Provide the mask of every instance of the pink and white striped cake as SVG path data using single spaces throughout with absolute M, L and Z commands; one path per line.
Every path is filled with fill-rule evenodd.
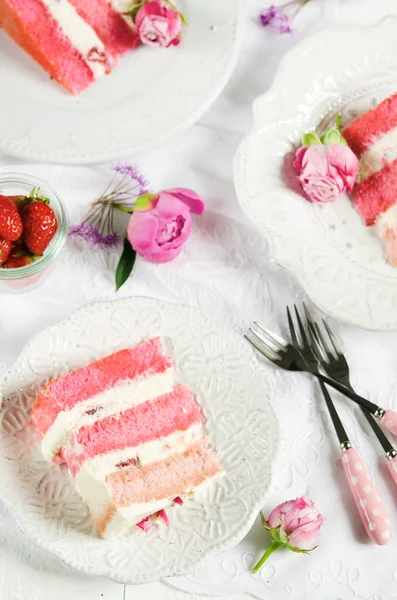
M 397 208 L 396 204 L 397 196 L 397 94 L 395 94 L 353 122 L 343 131 L 343 135 L 350 147 L 360 160 L 360 170 L 354 190 L 353 202 L 358 211 L 364 219 L 367 226 L 375 225 L 384 247 L 387 260 L 392 266 L 397 266 Z
M 136 347 L 122 350 L 53 380 L 42 388 L 32 408 L 32 420 L 43 434 L 42 451 L 47 459 L 59 463 L 66 463 L 74 479 L 76 488 L 92 512 L 98 533 L 109 540 L 125 533 L 134 525 L 157 513 L 173 502 L 224 471 L 216 453 L 210 448 L 205 434 L 203 414 L 196 400 L 186 386 L 176 384 L 173 365 L 163 351 L 160 339 L 156 338 L 141 343 Z
M 29 54 L 57 81 L 73 94 L 79 94 L 98 78 L 110 72 L 115 65 L 119 56 L 136 47 L 139 41 L 132 19 L 123 14 L 131 9 L 133 4 L 131 0 L 0 0 L 0 24 L 9 36 Z

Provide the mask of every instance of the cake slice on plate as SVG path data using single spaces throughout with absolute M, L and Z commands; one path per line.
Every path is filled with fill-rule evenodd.
M 98 78 L 110 72 L 115 65 L 119 56 L 136 47 L 139 42 L 138 35 L 120 12 L 115 1 L 105 0 L 0 0 L 0 25 L 12 39 L 37 61 L 51 76 L 73 94 L 79 94 Z
M 32 409 L 32 419 L 43 435 L 42 450 L 47 459 L 59 463 L 65 462 L 74 478 L 76 488 L 91 510 L 99 534 L 109 539 L 125 534 L 135 523 L 143 526 L 153 516 L 180 497 L 193 491 L 208 480 L 223 472 L 218 456 L 209 446 L 204 430 L 204 419 L 200 406 L 187 387 L 175 384 L 173 364 L 163 353 L 160 339 L 156 338 L 143 342 L 134 348 L 122 350 L 58 378 L 42 388 Z
M 350 147 L 360 160 L 360 169 L 354 190 L 353 201 L 358 211 L 364 219 L 367 226 L 375 226 L 384 246 L 387 260 L 392 266 L 397 266 L 397 209 L 396 205 L 397 197 L 397 94 L 395 94 L 353 122 L 343 131 L 343 135 Z

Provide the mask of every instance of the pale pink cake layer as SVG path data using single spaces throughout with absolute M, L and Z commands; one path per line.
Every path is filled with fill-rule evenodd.
M 91 425 L 85 425 L 72 434 L 67 448 L 62 451 L 63 458 L 67 464 L 71 473 L 75 475 L 86 460 L 96 456 L 128 447 L 133 447 L 156 439 L 165 437 L 177 431 L 184 431 L 192 425 L 203 421 L 203 416 L 200 408 L 194 397 L 186 387 L 181 385 L 176 387 L 172 392 L 133 407 L 116 415 L 109 416 L 96 421 Z
M 123 54 L 137 46 L 139 42 L 139 37 L 126 22 L 123 18 L 120 13 L 115 10 L 107 0 L 95 0 L 95 6 L 86 0 L 68 0 L 76 9 L 80 15 L 95 31 L 104 44 L 107 50 L 115 57 Z
M 397 197 L 396 193 L 397 189 L 397 160 L 394 161 L 386 164 L 381 171 L 374 173 L 372 176 L 357 184 L 354 189 L 353 202 L 358 211 L 365 220 L 367 227 L 374 224 L 378 216 L 396 203 Z
M 52 424 L 60 411 L 68 411 L 76 405 L 118 385 L 164 372 L 173 365 L 170 360 L 162 354 L 161 343 L 159 337 L 144 342 L 133 348 L 122 350 L 62 376 L 50 382 L 41 389 L 32 408 L 32 420 L 44 434 Z
M 354 153 L 359 157 L 379 138 L 386 133 L 397 126 L 397 93 L 385 100 L 376 107 L 357 119 L 344 129 L 342 133 L 348 144 Z
M 182 495 L 188 490 L 198 486 L 208 478 L 214 476 L 222 470 L 217 454 L 209 448 L 204 438 L 202 441 L 189 447 L 184 453 L 174 455 L 164 460 L 140 467 L 133 466 L 110 474 L 106 479 L 115 503 L 120 507 L 124 507 L 138 503 L 147 503 L 164 498 L 170 498 Z
M 108 505 L 101 517 L 96 519 L 96 524 L 99 535 L 103 533 L 107 524 L 112 518 L 118 509 L 138 503 L 151 502 L 165 498 L 174 498 L 181 495 L 205 482 L 208 478 L 212 478 L 223 471 L 217 454 L 209 448 L 205 440 L 193 445 L 182 454 L 176 454 L 165 460 L 157 462 L 141 467 L 132 466 L 120 471 L 108 475 L 106 479 L 109 492 L 113 499 L 113 503 Z
M 61 30 L 58 24 L 52 17 L 40 0 L 0 0 L 0 23 L 9 36 L 40 64 L 49 74 L 52 78 L 56 80 L 72 93 L 76 94 L 82 91 L 92 83 L 95 79 L 92 71 L 81 56 Z

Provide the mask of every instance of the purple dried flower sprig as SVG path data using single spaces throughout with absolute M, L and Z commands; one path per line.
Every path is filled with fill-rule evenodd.
M 124 236 L 115 231 L 114 224 L 114 210 L 123 207 L 133 207 L 137 198 L 143 194 L 148 194 L 149 184 L 147 180 L 136 167 L 127 163 L 118 163 L 112 167 L 114 175 L 106 188 L 99 198 L 95 201 L 81 223 L 70 227 L 68 233 L 70 237 L 77 237 L 95 246 L 103 248 L 111 248 L 119 245 L 122 241 Z
M 91 243 L 96 246 L 104 248 L 108 248 L 116 246 L 122 242 L 123 238 L 121 235 L 115 232 L 107 235 L 103 235 L 98 228 L 90 222 L 72 226 L 69 229 L 69 236 L 73 237 L 77 237 Z
M 273 4 L 259 14 L 259 18 L 260 22 L 263 26 L 278 32 L 281 34 L 288 33 L 292 34 L 293 30 L 291 24 L 293 20 L 304 5 L 308 3 L 311 0 L 293 0 L 277 6 Z

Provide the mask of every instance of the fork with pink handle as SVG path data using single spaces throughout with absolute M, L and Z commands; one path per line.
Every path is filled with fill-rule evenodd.
M 277 365 L 289 370 L 298 371 L 307 371 L 319 377 L 322 392 L 338 437 L 342 454 L 342 463 L 349 486 L 361 520 L 369 537 L 375 544 L 382 545 L 387 544 L 391 538 L 390 522 L 381 499 L 377 491 L 368 469 L 357 449 L 353 448 L 327 389 L 324 384 L 324 379 L 334 384 L 334 381 L 323 377 L 319 372 L 319 364 L 298 313 L 296 309 L 296 313 L 300 334 L 300 340 L 296 334 L 289 311 L 288 316 L 293 345 L 280 337 L 259 325 L 255 323 L 256 331 L 251 328 L 246 336 L 247 340 L 262 354 Z

